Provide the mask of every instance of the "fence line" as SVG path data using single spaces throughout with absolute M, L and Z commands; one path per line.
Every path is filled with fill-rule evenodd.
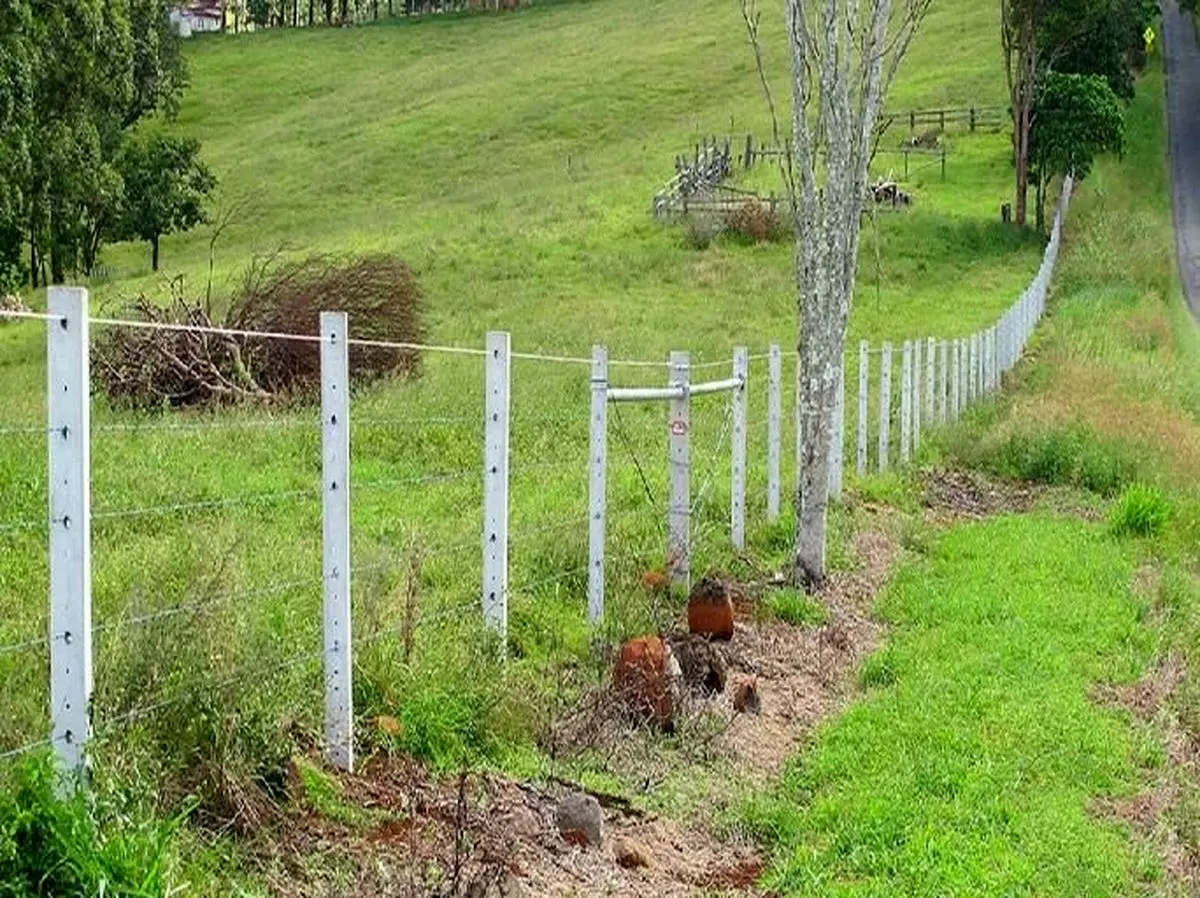
M 49 517 L 27 524 L 49 530 L 50 637 L 0 644 L 0 657 L 48 646 L 50 659 L 50 738 L 0 754 L 1 759 L 53 744 L 63 769 L 82 771 L 93 732 L 93 637 L 122 626 L 141 626 L 186 614 L 202 614 L 245 598 L 287 592 L 316 582 L 294 581 L 92 624 L 91 538 L 94 523 L 320 496 L 322 511 L 322 649 L 287 658 L 321 658 L 324 668 L 325 746 L 330 762 L 347 770 L 354 767 L 352 575 L 385 569 L 389 564 L 354 566 L 351 535 L 354 492 L 388 487 L 415 488 L 477 477 L 482 488 L 478 540 L 411 552 L 417 560 L 476 550 L 481 552 L 476 610 L 505 645 L 510 597 L 578 576 L 587 580 L 587 618 L 597 625 L 604 617 L 609 511 L 609 406 L 625 402 L 662 403 L 666 437 L 667 500 L 661 506 L 667 576 L 682 590 L 690 586 L 694 533 L 712 526 L 701 521 L 728 450 L 728 545 L 735 550 L 744 547 L 748 509 L 764 507 L 768 521 L 780 514 L 782 444 L 782 353 L 777 343 L 757 356 L 738 346 L 729 359 L 693 365 L 687 352 L 673 352 L 668 362 L 612 361 L 604 346 L 596 346 L 578 383 L 590 404 L 586 454 L 577 462 L 559 456 L 548 462 L 514 463 L 511 448 L 512 424 L 538 419 L 513 418 L 513 359 L 575 365 L 579 358 L 513 352 L 508 333 L 488 333 L 484 349 L 452 347 L 453 354 L 482 356 L 484 466 L 397 479 L 352 480 L 350 448 L 352 427 L 481 423 L 471 417 L 355 420 L 350 385 L 348 318 L 342 313 L 323 313 L 319 337 L 210 330 L 269 339 L 319 340 L 321 351 L 321 462 L 318 488 L 117 509 L 91 509 L 91 439 L 93 431 L 217 429 L 226 422 L 91 426 L 88 325 L 126 326 L 116 319 L 88 319 L 86 290 L 51 288 L 47 329 L 48 375 L 47 427 L 29 430 L 49 436 Z M 831 493 L 840 494 L 846 440 L 853 440 L 854 468 L 861 477 L 870 470 L 871 427 L 875 427 L 875 470 L 888 470 L 896 444 L 902 465 L 918 456 L 924 436 L 939 424 L 957 421 L 968 407 L 998 390 L 1022 353 L 1043 312 L 1073 183 L 1066 179 L 1037 277 L 995 324 L 962 339 L 910 339 L 901 344 L 898 382 L 892 342 L 874 348 L 865 340 L 845 357 L 832 427 Z M 587 518 L 555 515 L 540 523 L 511 528 L 511 486 L 522 473 L 570 470 L 587 479 Z M 587 531 L 586 560 L 534 577 L 510 578 L 510 556 L 531 537 L 570 530 Z M 767 434 L 765 495 L 753 502 L 748 494 L 748 432 L 762 426 Z M 609 383 L 612 365 L 665 368 L 665 383 L 618 387 Z M 699 409 L 723 407 L 720 429 L 707 452 L 698 453 L 693 427 Z M 750 420 L 748 399 L 757 385 L 750 362 L 766 359 L 764 422 Z M 693 375 L 726 366 L 730 376 L 701 381 Z M 641 464 L 628 446 L 650 500 L 657 504 Z M 271 429 L 277 422 L 260 419 L 241 424 Z M 847 406 L 858 410 L 853 428 L 847 423 Z M 133 720 L 162 706 L 136 709 Z M 847 400 L 847 388 L 856 389 L 856 402 Z

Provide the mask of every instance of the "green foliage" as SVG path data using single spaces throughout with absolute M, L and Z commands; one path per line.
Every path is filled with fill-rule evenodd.
M 822 626 L 828 619 L 828 610 L 821 602 L 796 589 L 781 589 L 770 594 L 766 602 L 766 607 L 771 614 L 783 621 L 796 626 Z
M 1116 442 L 1104 439 L 1085 426 L 1076 425 L 1068 427 L 1017 431 L 998 441 L 984 439 L 974 430 L 966 429 L 949 436 L 948 453 L 966 465 L 980 467 L 998 476 L 1050 485 L 1066 485 L 1082 487 L 1103 496 L 1112 496 L 1138 477 L 1142 464 L 1136 453 Z
M 1163 532 L 1170 520 L 1172 512 L 1171 505 L 1161 490 L 1142 483 L 1135 483 L 1127 488 L 1114 508 L 1110 520 L 1112 531 L 1119 536 L 1130 536 L 1149 537 L 1156 536 Z
M 170 873 L 171 844 L 179 823 L 158 821 L 105 796 L 90 803 L 81 790 L 74 798 L 60 799 L 55 795 L 56 775 L 48 759 L 35 758 L 21 765 L 12 788 L 0 792 L 0 898 L 33 898 L 37 896 L 112 896 L 116 898 L 152 898 L 176 894 Z
M 157 272 L 159 263 L 159 240 L 162 235 L 187 230 L 206 220 L 204 202 L 217 183 L 214 176 L 199 159 L 200 142 L 194 138 L 180 137 L 155 132 L 148 135 L 133 136 L 125 142 L 118 164 L 124 183 L 124 195 L 116 231 L 117 239 L 142 239 L 152 243 L 152 268 Z
M 1124 123 L 1120 101 L 1103 77 L 1092 75 L 1074 75 L 1049 72 L 1041 79 L 1034 109 L 1035 123 L 1031 133 L 1030 161 L 1044 182 L 1054 176 L 1072 174 L 1080 180 L 1087 177 L 1097 156 L 1105 152 L 1120 153 L 1123 145 Z
M 1080 75 L 1095 75 L 1103 78 L 1114 93 L 1127 102 L 1134 98 L 1134 75 L 1145 63 L 1144 31 L 1158 15 L 1157 4 L 1152 0 L 1073 0 L 1069 2 L 1053 4 L 1048 18 L 1049 26 L 1041 41 L 1049 63 L 1055 72 Z
M 746 809 L 751 830 L 776 841 L 775 861 L 763 885 L 786 895 L 1131 895 L 1143 870 L 1124 833 L 1090 813 L 1091 796 L 1130 794 L 1140 786 L 1133 758 L 1137 745 L 1126 722 L 1091 700 L 1097 679 L 1128 682 L 1139 676 L 1155 645 L 1128 593 L 1134 564 L 1097 528 L 1076 520 L 1021 516 L 958 527 L 943 536 L 933 560 L 901 570 L 881 606 L 891 625 L 888 649 L 870 659 L 862 678 L 872 689 L 840 717 L 821 727 L 815 744 L 787 770 L 778 788 Z

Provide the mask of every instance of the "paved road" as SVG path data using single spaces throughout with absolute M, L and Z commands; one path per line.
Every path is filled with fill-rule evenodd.
M 1167 100 L 1172 168 L 1175 226 L 1179 261 L 1186 295 L 1194 315 L 1200 320 L 1200 46 L 1195 25 L 1189 15 L 1181 12 L 1174 0 L 1163 3 L 1164 21 L 1163 43 L 1167 61 Z

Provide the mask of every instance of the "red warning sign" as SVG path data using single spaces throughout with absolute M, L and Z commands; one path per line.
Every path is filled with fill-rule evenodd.
M 678 419 L 672 421 L 671 426 L 671 433 L 675 436 L 683 436 L 687 433 L 688 425 L 684 420 Z

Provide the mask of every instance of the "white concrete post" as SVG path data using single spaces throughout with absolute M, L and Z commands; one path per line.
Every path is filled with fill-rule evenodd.
M 892 346 L 891 342 L 885 342 L 882 349 L 881 362 L 878 449 L 878 471 L 887 471 L 889 461 L 890 416 L 891 400 L 892 362 Z
M 93 690 L 91 579 L 90 432 L 90 394 L 88 292 L 81 288 L 51 287 L 48 295 L 48 312 L 60 319 L 47 322 L 49 466 L 50 697 L 53 745 L 62 779 L 60 789 L 72 793 L 86 775 L 87 745 L 92 733 L 90 712 Z
M 915 456 L 919 448 L 921 440 L 922 416 L 922 352 L 923 344 L 921 340 L 914 340 L 913 345 L 911 417 L 912 421 L 912 451 Z
M 670 357 L 669 387 L 684 387 L 682 397 L 671 399 L 669 407 L 669 473 L 670 487 L 667 567 L 673 586 L 686 592 L 690 590 L 690 395 L 690 355 L 686 352 L 671 352 Z
M 869 343 L 863 339 L 860 343 L 859 352 L 859 377 L 857 431 L 857 449 L 856 468 L 859 478 L 866 476 L 868 459 L 868 413 L 870 353 Z
M 939 365 L 940 369 L 939 388 L 938 419 L 940 423 L 945 424 L 950 418 L 949 405 L 949 392 L 948 394 L 950 368 L 949 363 L 949 341 L 942 340 L 939 347 Z
M 838 371 L 837 396 L 835 404 L 829 467 L 829 489 L 831 500 L 841 500 L 843 489 L 845 426 L 845 359 L 843 354 L 842 363 Z
M 323 518 L 323 588 L 326 756 L 332 765 L 344 770 L 354 770 L 352 620 L 351 616 L 350 503 L 350 379 L 347 314 L 343 312 L 321 312 L 320 317 L 321 341 L 320 347 L 323 462 L 322 490 Z
M 912 387 L 913 357 L 911 341 L 905 341 L 902 348 L 902 364 L 900 398 L 900 460 L 902 464 L 908 462 L 911 457 L 912 427 Z
M 969 360 L 968 375 L 967 398 L 968 404 L 973 404 L 978 395 L 979 347 L 978 333 L 972 333 L 969 339 Z
M 747 347 L 737 346 L 734 350 L 732 377 L 741 381 L 741 385 L 734 388 L 732 396 L 731 493 L 731 540 L 733 547 L 740 550 L 745 548 L 746 463 L 747 431 L 747 382 L 749 370 L 749 356 Z
M 510 403 L 511 366 L 510 335 L 505 332 L 489 332 L 486 339 L 485 388 L 485 459 L 484 488 L 483 577 L 483 609 L 485 625 L 498 635 L 503 646 L 507 639 L 509 494 Z
M 926 343 L 925 360 L 926 365 L 925 378 L 925 403 L 924 420 L 931 426 L 937 421 L 937 415 L 935 401 L 936 379 L 936 358 L 937 346 L 934 338 L 929 338 Z
M 606 491 L 608 374 L 608 350 L 599 344 L 592 350 L 589 506 L 589 552 L 588 619 L 591 624 L 599 624 L 604 618 L 605 594 Z
M 767 518 L 769 522 L 775 522 L 780 516 L 782 430 L 782 359 L 780 344 L 771 344 L 769 354 L 768 399 Z
M 950 405 L 950 419 L 955 422 L 959 419 L 962 409 L 962 386 L 963 378 L 962 341 L 957 339 L 951 342 L 951 353 L 952 357 L 950 371 L 951 392 Z

